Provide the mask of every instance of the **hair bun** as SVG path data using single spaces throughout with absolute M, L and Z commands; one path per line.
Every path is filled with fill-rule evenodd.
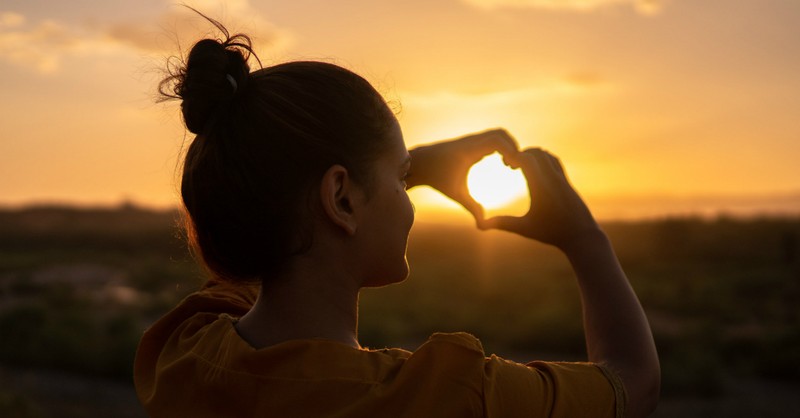
M 199 134 L 221 109 L 221 105 L 231 101 L 245 80 L 249 69 L 244 56 L 237 48 L 228 49 L 225 44 L 209 39 L 205 39 L 196 43 L 189 54 L 183 79 L 178 94 L 182 99 L 182 112 L 186 126 L 193 133 Z M 234 80 L 233 84 L 230 79 Z
M 182 100 L 181 108 L 185 125 L 190 132 L 198 134 L 205 130 L 218 115 L 226 111 L 224 106 L 228 104 L 244 89 L 250 69 L 247 61 L 252 52 L 251 41 L 248 36 L 241 34 L 230 36 L 226 29 L 218 22 L 206 17 L 225 35 L 224 40 L 204 39 L 197 42 L 190 51 L 186 60 L 170 70 L 170 75 L 159 84 L 159 90 L 164 99 L 175 98 Z

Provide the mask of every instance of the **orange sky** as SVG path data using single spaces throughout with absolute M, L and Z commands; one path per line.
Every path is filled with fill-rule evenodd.
M 507 127 L 523 146 L 544 146 L 562 157 L 575 185 L 609 217 L 742 208 L 800 212 L 800 76 L 800 2 L 789 0 L 644 1 L 626 0 L 537 0 L 285 1 L 239 0 L 224 2 L 207 0 L 186 2 L 257 38 L 260 56 L 266 64 L 293 59 L 318 59 L 338 63 L 364 75 L 397 106 L 408 146 L 498 126 Z M 76 2 L 3 0 L 0 13 L 0 205 L 50 201 L 108 205 L 126 198 L 145 205 L 168 206 L 176 203 L 175 168 L 183 136 L 176 104 L 153 104 L 153 91 L 164 56 L 176 51 L 175 33 L 185 46 L 211 29 L 165 0 L 111 2 L 96 0 Z M 412 192 L 420 212 L 436 209 L 441 201 L 425 190 Z

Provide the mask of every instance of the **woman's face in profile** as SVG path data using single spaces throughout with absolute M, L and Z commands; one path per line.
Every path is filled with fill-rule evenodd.
M 387 152 L 377 159 L 373 167 L 370 199 L 366 202 L 364 222 L 358 229 L 364 234 L 364 253 L 367 264 L 365 287 L 377 287 L 402 281 L 408 276 L 409 270 L 406 258 L 406 251 L 408 235 L 414 219 L 414 210 L 406 191 L 405 178 L 410 168 L 410 157 L 405 145 L 399 124 L 395 121 L 388 138 L 390 142 Z

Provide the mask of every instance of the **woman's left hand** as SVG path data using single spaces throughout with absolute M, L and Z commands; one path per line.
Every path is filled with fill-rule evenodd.
M 407 178 L 408 188 L 423 185 L 431 186 L 460 204 L 472 214 L 480 226 L 484 218 L 484 209 L 469 193 L 467 185 L 467 176 L 470 168 L 484 157 L 494 152 L 498 152 L 503 156 L 506 163 L 518 153 L 518 147 L 516 141 L 503 129 L 494 129 L 416 148 L 410 151 L 412 159 L 411 170 Z

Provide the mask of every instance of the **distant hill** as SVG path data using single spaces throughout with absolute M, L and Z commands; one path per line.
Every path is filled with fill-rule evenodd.
M 173 248 L 180 234 L 178 226 L 180 218 L 178 211 L 156 211 L 128 205 L 127 206 L 103 208 L 87 208 L 63 206 L 38 206 L 16 209 L 0 209 L 0 249 L 42 249 L 49 248 L 61 250 L 71 247 L 89 248 L 96 247 L 103 248 L 116 247 L 132 249 L 146 247 L 165 250 Z

